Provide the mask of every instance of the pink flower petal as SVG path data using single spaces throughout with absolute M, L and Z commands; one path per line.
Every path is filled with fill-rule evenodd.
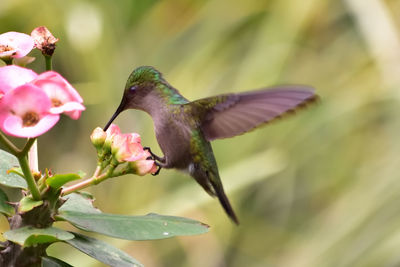
M 51 102 L 47 95 L 38 87 L 30 84 L 26 84 L 18 87 L 10 91 L 4 95 L 0 103 L 0 112 L 2 115 L 4 111 L 17 115 L 22 115 L 29 111 L 34 111 L 39 114 L 45 113 L 49 113 L 51 106 Z
M 135 133 L 128 133 L 127 136 L 129 142 L 132 143 L 139 143 L 141 142 L 141 138 L 139 134 Z
M 51 113 L 55 114 L 59 114 L 64 113 L 73 119 L 79 119 L 80 116 L 82 111 L 86 109 L 85 108 L 81 103 L 75 102 L 69 102 L 57 107 L 53 107 L 50 109 Z
M 143 158 L 144 151 L 142 146 L 140 143 L 136 142 L 132 142 L 132 138 L 138 139 L 137 134 L 116 134 L 118 135 L 114 135 L 113 140 L 111 146 L 111 150 L 116 159 L 120 162 L 126 162 L 135 161 Z
M 48 94 L 51 99 L 55 99 L 59 100 L 62 104 L 73 101 L 74 102 L 83 103 L 83 100 L 79 94 L 72 86 L 72 85 L 59 74 L 53 71 L 46 71 L 48 72 L 41 73 L 32 83 L 40 87 Z
M 155 173 L 157 170 L 157 166 L 156 166 L 154 161 L 152 160 L 140 160 L 133 163 L 135 166 L 135 170 L 136 174 L 142 176 L 149 173 Z
M 72 119 L 76 120 L 80 118 L 82 110 L 76 110 L 74 111 L 66 112 L 64 113 Z
M 0 92 L 4 94 L 5 93 L 19 86 L 27 83 L 31 81 L 37 77 L 38 75 L 34 72 L 32 70 L 13 65 L 9 65 L 9 66 L 0 67 Z
M 0 57 L 7 57 L 20 58 L 26 55 L 33 49 L 34 45 L 34 41 L 32 37 L 26 34 L 21 33 L 17 32 L 8 32 L 0 35 Z
M 52 128 L 58 121 L 60 116 L 58 115 L 50 114 L 42 117 L 38 123 L 34 126 L 30 127 L 24 127 L 22 121 L 21 117 L 11 115 L 7 117 L 2 123 L 1 128 L 5 133 L 12 136 L 28 138 L 33 138 L 39 136 L 43 134 Z
M 128 162 L 142 159 L 145 151 L 144 151 L 142 146 L 140 145 L 142 144 L 134 143 L 128 143 L 129 149 L 129 153 L 123 160 Z
M 59 74 L 53 71 L 49 71 L 39 75 L 32 83 L 43 89 L 52 101 L 53 105 L 51 112 L 55 114 L 64 113 L 69 116 L 73 119 L 78 119 L 85 108 L 82 104 L 83 100 L 74 88 Z
M 107 130 L 106 133 L 107 133 L 107 137 L 117 134 L 120 134 L 121 133 L 120 129 L 117 125 L 113 124 L 111 124 Z

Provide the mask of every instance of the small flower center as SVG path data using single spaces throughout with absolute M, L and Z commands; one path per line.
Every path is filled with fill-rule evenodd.
M 40 120 L 39 114 L 35 112 L 26 112 L 22 117 L 22 123 L 24 127 L 30 127 L 36 125 Z
M 8 45 L 1 45 L 0 43 L 0 53 L 2 53 L 15 50 L 14 48 Z
M 62 105 L 62 102 L 58 99 L 53 98 L 51 99 L 52 103 L 53 108 L 54 107 L 58 107 Z

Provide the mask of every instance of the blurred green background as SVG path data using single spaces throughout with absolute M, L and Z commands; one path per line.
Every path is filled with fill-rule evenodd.
M 157 241 L 135 242 L 99 237 L 114 244 L 148 266 L 400 266 L 400 140 L 400 0 L 361 0 L 325 1 L 309 0 L 231 1 L 227 0 L 165 1 L 121 0 L 117 1 L 1 0 L 0 15 L 0 32 L 15 31 L 30 33 L 34 27 L 45 25 L 60 39 L 54 58 L 54 68 L 69 80 L 83 96 L 87 109 L 78 122 L 65 117 L 49 132 L 39 138 L 40 167 L 63 173 L 81 170 L 90 175 L 95 169 L 96 154 L 89 141 L 91 130 L 98 126 L 104 126 L 119 103 L 127 76 L 139 65 L 151 65 L 163 72 L 166 79 L 190 100 L 221 93 L 242 91 L 278 84 L 307 84 L 315 87 L 323 100 L 297 115 L 236 138 L 214 141 L 213 146 L 227 193 L 241 221 L 240 226 L 232 225 L 216 200 L 212 199 L 189 177 L 174 170 L 163 170 L 159 176 L 127 176 L 111 180 L 89 189 L 97 199 L 95 203 L 104 212 L 123 214 L 145 214 L 150 212 L 194 218 L 210 225 L 210 232 L 201 236 L 183 237 Z M 161 154 L 154 136 L 151 118 L 142 111 L 126 111 L 115 121 L 124 131 L 141 133 L 143 144 Z M 48 249 L 49 255 L 58 256 L 75 266 L 105 266 L 64 244 L 55 244 Z M 44 62 L 39 52 L 34 50 L 37 60 L 29 66 L 38 72 L 44 71 Z M 0 231 L 8 230 L 6 220 L 1 218 Z

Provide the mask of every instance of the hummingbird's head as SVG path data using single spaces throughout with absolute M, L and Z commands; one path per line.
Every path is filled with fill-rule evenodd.
M 120 104 L 116 111 L 110 120 L 105 127 L 104 130 L 105 131 L 117 116 L 123 111 L 127 109 L 138 109 L 148 111 L 147 109 L 152 102 L 151 100 L 157 97 L 153 92 L 156 87 L 159 83 L 166 83 L 162 76 L 162 74 L 151 66 L 142 66 L 135 69 L 130 75 L 128 79 L 125 87 L 123 96 Z

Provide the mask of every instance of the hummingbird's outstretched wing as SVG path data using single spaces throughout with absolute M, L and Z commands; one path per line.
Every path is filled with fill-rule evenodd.
M 198 100 L 191 103 L 195 107 L 202 109 L 202 122 L 201 127 L 207 140 L 221 139 L 235 136 L 246 132 L 260 125 L 294 112 L 298 109 L 305 107 L 309 103 L 314 101 L 319 98 L 315 93 L 313 87 L 301 86 L 279 86 L 256 91 L 232 94 L 221 95 Z

